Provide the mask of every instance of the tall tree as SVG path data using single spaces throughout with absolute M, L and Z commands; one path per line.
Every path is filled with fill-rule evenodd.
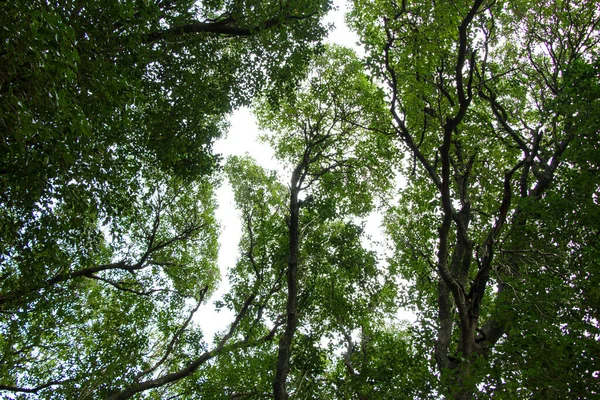
M 287 282 L 286 322 L 284 332 L 280 339 L 274 389 L 274 399 L 286 399 L 288 395 L 286 388 L 293 342 L 301 312 L 299 302 L 302 287 L 299 281 L 303 268 L 310 268 L 311 259 L 301 260 L 302 235 L 301 214 L 306 207 L 316 207 L 322 219 L 354 215 L 361 216 L 372 209 L 375 192 L 389 186 L 390 167 L 381 161 L 390 154 L 389 149 L 382 141 L 386 137 L 369 134 L 369 128 L 375 129 L 386 122 L 381 93 L 367 78 L 358 59 L 347 49 L 331 46 L 324 55 L 314 60 L 308 76 L 299 93 L 288 102 L 279 103 L 274 109 L 267 102 L 259 112 L 259 120 L 264 127 L 274 129 L 274 134 L 270 137 L 279 158 L 291 164 L 291 173 L 288 218 L 289 252 L 286 272 Z
M 16 1 L 0 5 L 0 20 L 4 28 L 0 48 L 0 273 L 1 391 L 57 398 L 100 397 L 128 398 L 139 392 L 169 384 L 188 376 L 225 347 L 240 321 L 231 326 L 232 332 L 209 350 L 191 316 L 218 282 L 214 186 L 218 158 L 210 147 L 226 126 L 224 118 L 236 106 L 249 103 L 258 93 L 275 99 L 295 86 L 325 29 L 318 21 L 329 7 L 328 1 L 226 2 L 163 1 L 147 2 Z
M 299 229 L 297 283 L 297 327 L 289 348 L 288 370 L 286 391 L 302 397 L 335 397 L 331 379 L 326 377 L 333 364 L 329 359 L 337 357 L 330 350 L 344 345 L 348 336 L 361 327 L 369 327 L 383 320 L 386 304 L 388 311 L 395 294 L 390 281 L 379 267 L 374 252 L 365 248 L 363 228 L 345 219 L 351 214 L 333 211 L 315 198 L 304 205 L 298 219 Z M 226 170 L 235 194 L 235 199 L 243 220 L 240 258 L 236 266 L 229 274 L 233 287 L 222 305 L 236 311 L 246 305 L 248 317 L 241 322 L 238 337 L 248 342 L 260 340 L 260 347 L 240 347 L 218 357 L 213 365 L 206 366 L 208 379 L 196 384 L 202 385 L 203 398 L 222 398 L 224 394 L 234 398 L 269 398 L 273 396 L 273 385 L 279 370 L 275 367 L 282 352 L 276 341 L 266 340 L 279 337 L 279 343 L 286 338 L 280 327 L 288 322 L 289 291 L 285 290 L 290 261 L 290 189 L 281 183 L 276 173 L 259 168 L 249 157 L 233 157 L 226 163 Z
M 388 228 L 397 246 L 393 263 L 413 285 L 413 301 L 429 303 L 421 314 L 426 328 L 436 326 L 435 357 L 441 378 L 440 391 L 453 398 L 472 398 L 486 380 L 485 392 L 544 393 L 560 397 L 597 389 L 590 364 L 596 355 L 598 325 L 588 301 L 576 299 L 585 286 L 580 268 L 597 269 L 583 259 L 597 250 L 596 224 L 598 181 L 596 172 L 598 86 L 597 61 L 600 18 L 597 1 L 583 3 L 567 1 L 474 1 L 451 2 L 383 1 L 369 2 L 355 1 L 351 21 L 363 39 L 371 72 L 387 86 L 395 134 L 413 160 L 403 166 L 410 183 L 400 194 L 399 205 L 388 216 Z M 546 345 L 562 350 L 566 339 L 591 346 L 587 352 L 583 347 L 560 352 L 562 359 L 542 364 L 535 360 Z M 562 193 L 576 193 L 582 204 L 560 202 Z M 580 385 L 569 373 L 570 368 L 585 372 Z M 507 360 L 520 357 L 522 368 L 512 368 Z M 585 183 L 573 177 L 585 172 Z M 581 225 L 573 231 L 565 226 Z

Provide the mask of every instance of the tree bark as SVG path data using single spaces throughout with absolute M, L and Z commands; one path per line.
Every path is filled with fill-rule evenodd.
M 188 24 L 150 33 L 144 38 L 146 43 L 153 43 L 168 37 L 174 37 L 183 35 L 205 33 L 223 36 L 244 37 L 251 36 L 259 32 L 268 30 L 278 26 L 286 25 L 289 21 L 308 19 L 316 14 L 312 14 L 292 16 L 292 15 L 275 16 L 264 21 L 260 24 L 255 26 L 243 26 L 237 21 L 230 16 L 219 21 L 209 22 L 196 21 Z
M 286 387 L 286 382 L 290 367 L 289 365 L 291 350 L 291 346 L 298 322 L 297 308 L 298 298 L 298 285 L 297 278 L 299 243 L 299 217 L 300 205 L 298 200 L 298 196 L 301 189 L 301 173 L 305 168 L 304 164 L 308 161 L 305 156 L 304 162 L 293 172 L 290 193 L 290 217 L 288 229 L 289 235 L 289 251 L 287 279 L 288 294 L 286 308 L 286 328 L 279 342 L 277 366 L 276 367 L 276 376 L 273 387 L 275 400 L 284 400 L 288 398 Z

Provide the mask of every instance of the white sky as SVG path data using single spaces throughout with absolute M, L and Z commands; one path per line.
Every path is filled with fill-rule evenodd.
M 217 191 L 219 206 L 217 212 L 217 217 L 222 227 L 220 236 L 219 265 L 221 272 L 221 283 L 218 290 L 207 304 L 203 305 L 196 315 L 196 320 L 200 323 L 205 335 L 205 340 L 210 343 L 215 333 L 224 330 L 233 319 L 233 314 L 225 309 L 217 313 L 214 306 L 214 301 L 219 300 L 230 288 L 227 276 L 228 269 L 234 266 L 239 255 L 238 246 L 241 235 L 241 227 L 240 216 L 235 207 L 232 190 L 227 181 Z M 256 119 L 248 108 L 243 108 L 234 112 L 230 119 L 230 127 L 227 137 L 216 142 L 214 146 L 214 152 L 223 154 L 224 158 L 233 155 L 243 155 L 247 154 L 254 158 L 258 164 L 267 169 L 282 171 L 274 157 L 272 149 L 266 144 L 259 142 L 258 137 L 260 133 L 258 128 Z M 357 46 L 358 38 L 344 23 L 344 16 L 348 9 L 344 0 L 334 0 L 335 9 L 329 13 L 325 19 L 325 23 L 333 23 L 335 28 L 328 36 L 327 42 L 338 44 L 353 48 L 360 55 L 363 51 Z M 367 222 L 367 232 L 376 240 L 381 238 L 380 228 L 381 222 L 381 214 L 374 214 Z

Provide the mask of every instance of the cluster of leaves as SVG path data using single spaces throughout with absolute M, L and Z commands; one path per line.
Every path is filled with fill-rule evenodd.
M 295 86 L 325 29 L 318 21 L 329 8 L 328 1 L 156 1 L 61 1 L 18 1 L 1 4 L 2 42 L 0 46 L 0 353 L 0 388 L 8 393 L 57 398 L 122 398 L 187 377 L 214 354 L 206 351 L 201 332 L 190 317 L 219 283 L 214 191 L 219 158 L 211 147 L 227 126 L 225 118 L 237 105 L 248 104 L 259 94 L 275 99 Z

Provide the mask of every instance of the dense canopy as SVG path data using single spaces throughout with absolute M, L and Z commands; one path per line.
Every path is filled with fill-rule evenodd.
M 0 5 L 0 396 L 7 399 L 170 398 L 235 399 L 594 398 L 600 393 L 600 2 L 559 0 L 353 1 L 346 20 L 359 36 L 364 56 L 344 47 L 322 44 L 328 28 L 321 21 L 332 6 L 328 0 L 244 1 L 59 1 L 7 1 Z M 240 106 L 251 106 L 282 169 L 269 171 L 249 156 L 223 158 L 212 145 L 228 131 L 227 117 Z M 221 274 L 218 259 L 219 235 L 217 187 L 227 180 L 231 186 L 242 231 L 237 262 Z M 231 289 L 214 304 L 234 316 L 213 339 L 203 334 L 212 322 L 197 318 L 198 308 L 212 306 L 212 294 L 227 279 Z M 365 221 L 374 215 L 382 216 L 381 239 L 371 237 Z

